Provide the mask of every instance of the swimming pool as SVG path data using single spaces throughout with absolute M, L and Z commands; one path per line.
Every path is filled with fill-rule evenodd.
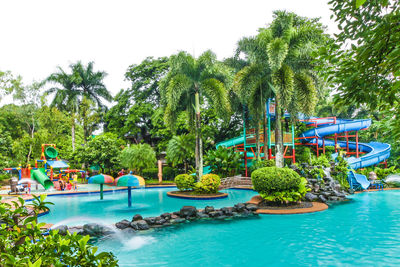
M 208 205 L 212 205 L 218 208 L 226 206 L 232 206 L 237 203 L 249 201 L 252 196 L 256 195 L 256 192 L 249 190 L 221 190 L 229 193 L 227 198 L 215 200 L 196 200 L 172 198 L 166 195 L 168 191 L 176 190 L 176 188 L 167 188 L 137 189 L 132 190 L 132 207 L 128 207 L 127 202 L 127 191 L 105 192 L 103 201 L 99 199 L 99 193 L 92 193 L 81 195 L 73 195 L 51 196 L 46 200 L 54 203 L 56 205 L 50 205 L 50 213 L 39 217 L 38 221 L 55 224 L 64 224 L 70 226 L 79 225 L 92 222 L 100 222 L 104 224 L 113 224 L 123 219 L 130 219 L 136 214 L 140 214 L 145 217 L 154 216 L 158 216 L 163 213 L 168 212 L 179 211 L 182 206 L 187 205 L 195 206 L 198 208 L 202 208 Z
M 317 265 L 330 266 L 398 266 L 400 262 L 400 197 L 400 191 L 386 191 L 359 194 L 352 196 L 353 200 L 349 203 L 334 206 L 325 211 L 311 214 L 291 215 L 260 215 L 259 219 L 236 220 L 223 222 L 207 222 L 187 224 L 171 228 L 166 228 L 143 234 L 102 240 L 97 243 L 101 250 L 113 251 L 118 258 L 121 266 L 305 266 Z

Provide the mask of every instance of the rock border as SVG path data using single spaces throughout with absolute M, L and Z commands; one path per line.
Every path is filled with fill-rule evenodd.
M 312 203 L 312 207 L 306 208 L 286 209 L 264 209 L 260 208 L 255 211 L 259 214 L 263 214 L 280 215 L 297 214 L 312 213 L 322 211 L 328 209 L 329 206 L 327 204 L 319 202 L 310 202 Z M 260 195 L 259 195 L 252 197 L 252 199 L 246 203 L 250 204 L 258 205 L 261 203 L 262 199 Z
M 167 192 L 167 196 L 175 198 L 187 199 L 198 200 L 205 200 L 218 199 L 227 198 L 229 194 L 225 193 L 220 193 L 213 195 L 189 195 L 183 194 L 178 191 L 169 191 L 171 192 Z

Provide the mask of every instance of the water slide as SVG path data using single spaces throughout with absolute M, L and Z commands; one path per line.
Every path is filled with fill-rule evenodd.
M 46 190 L 53 186 L 53 183 L 47 175 L 39 169 L 35 170 L 31 170 L 31 179 L 32 179 L 40 183 Z
M 371 119 L 355 120 L 336 119 L 336 122 L 332 119 L 323 119 L 318 121 L 322 126 L 308 130 L 299 136 L 303 137 L 302 142 L 314 144 L 318 143 L 319 147 L 325 144 L 325 146 L 335 146 L 335 140 L 322 140 L 323 137 L 335 134 L 338 134 L 349 131 L 356 131 L 368 128 L 371 124 Z M 365 154 L 358 158 L 354 157 L 350 157 L 346 159 L 348 161 L 350 168 L 357 169 L 375 165 L 386 160 L 390 157 L 390 152 L 391 148 L 390 144 L 376 142 L 364 143 L 358 142 L 358 148 L 359 152 L 365 152 Z M 349 179 L 358 183 L 363 189 L 367 189 L 369 187 L 370 183 L 365 175 L 356 174 L 350 171 L 349 175 Z M 356 150 L 357 146 L 356 142 L 348 142 L 349 149 Z M 338 141 L 337 143 L 342 149 L 347 147 L 346 141 Z M 307 124 L 313 124 L 311 122 Z

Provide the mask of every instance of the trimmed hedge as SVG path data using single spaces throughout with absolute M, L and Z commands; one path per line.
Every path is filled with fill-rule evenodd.
M 261 197 L 268 201 L 286 203 L 299 201 L 305 195 L 308 190 L 306 187 L 307 180 L 303 178 L 297 173 L 293 170 L 288 168 L 266 167 L 255 170 L 251 175 L 253 185 L 255 190 L 259 193 Z
M 180 170 L 175 168 L 170 167 L 166 166 L 168 167 L 163 167 L 162 171 L 163 173 L 163 180 L 174 180 L 175 176 L 179 174 Z M 158 179 L 158 168 L 149 168 L 147 169 L 143 169 L 141 173 L 144 178 L 147 179 Z
M 191 190 L 195 186 L 196 182 L 196 177 L 191 175 L 185 174 L 181 174 L 176 176 L 174 181 L 175 181 L 177 187 L 180 191 Z
M 196 192 L 208 194 L 209 193 L 217 193 L 220 185 L 221 183 L 220 177 L 218 175 L 214 174 L 205 174 L 207 175 L 203 175 L 198 183 L 196 183 L 195 188 L 194 188 Z

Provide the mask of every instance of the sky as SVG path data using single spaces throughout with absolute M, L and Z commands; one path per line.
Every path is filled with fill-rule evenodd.
M 288 10 L 307 17 L 321 17 L 321 22 L 328 27 L 328 33 L 337 32 L 336 24 L 330 19 L 331 13 L 326 0 L 249 0 L 245 1 L 229 0 L 148 0 L 144 1 L 128 0 L 14 0 L 0 0 L 0 71 L 10 70 L 14 75 L 22 75 L 24 83 L 28 84 L 35 80 L 40 81 L 56 71 L 57 65 L 68 71 L 69 65 L 80 60 L 84 63 L 94 61 L 95 70 L 106 71 L 108 75 L 104 82 L 113 96 L 121 89 L 129 88 L 129 84 L 124 78 L 124 74 L 130 65 L 139 63 L 148 56 L 156 57 L 167 56 L 183 50 L 198 56 L 204 51 L 210 49 L 221 59 L 232 56 L 238 40 L 245 36 L 255 35 L 258 28 L 263 27 L 272 21 L 272 11 L 277 10 Z M 13 102 L 11 98 L 5 98 L 2 104 Z

